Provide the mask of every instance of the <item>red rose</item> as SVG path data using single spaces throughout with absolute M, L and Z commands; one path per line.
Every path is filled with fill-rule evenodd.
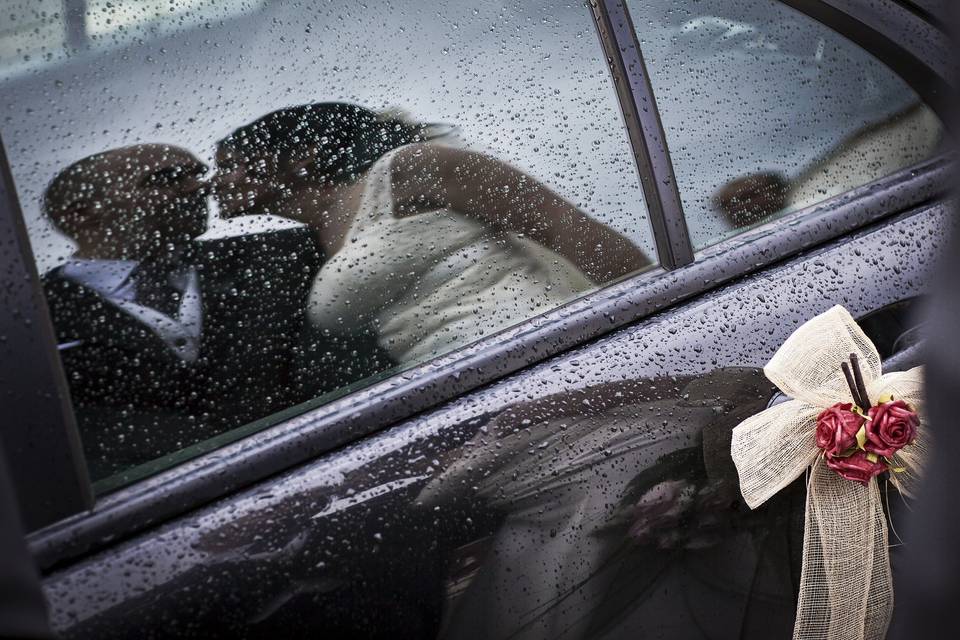
M 825 457 L 826 465 L 845 479 L 861 483 L 865 486 L 871 478 L 887 470 L 887 464 L 879 457 L 876 462 L 871 462 L 867 457 L 867 453 L 862 450 L 856 450 L 852 455 L 845 457 L 836 457 L 828 453 Z
M 816 444 L 828 454 L 836 456 L 856 445 L 856 435 L 865 419 L 851 411 L 852 403 L 838 403 L 821 412 L 817 417 L 816 428 Z
M 919 423 L 919 416 L 903 400 L 895 400 L 870 408 L 868 414 L 871 420 L 867 422 L 866 429 L 867 441 L 865 445 L 866 450 L 880 456 L 890 457 L 897 451 L 914 440 Z

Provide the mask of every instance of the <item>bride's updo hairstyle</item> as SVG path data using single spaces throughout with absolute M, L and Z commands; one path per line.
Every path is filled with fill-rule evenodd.
M 398 114 L 381 114 L 354 104 L 335 102 L 326 102 L 293 106 L 277 110 L 237 129 L 217 144 L 217 157 L 232 156 L 267 171 L 299 164 L 309 166 L 302 170 L 304 179 L 324 185 L 352 181 L 387 152 L 404 145 L 428 139 L 427 125 L 410 122 Z

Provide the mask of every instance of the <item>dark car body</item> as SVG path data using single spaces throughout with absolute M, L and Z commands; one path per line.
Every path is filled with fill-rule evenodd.
M 53 628 L 68 638 L 789 638 L 794 619 L 803 536 L 803 478 L 755 512 L 742 502 L 729 450 L 731 428 L 777 399 L 761 368 L 796 327 L 837 303 L 857 317 L 892 369 L 920 364 L 916 321 L 933 269 L 956 223 L 946 195 L 954 165 L 946 154 L 791 213 L 696 252 L 691 244 L 662 129 L 625 7 L 617 1 L 590 4 L 611 67 L 650 211 L 661 267 L 629 278 L 439 359 L 390 377 L 93 500 L 80 457 L 36 272 L 27 256 L 10 175 L 5 173 L 2 238 L 21 241 L 21 250 L 4 254 L 3 286 L 19 301 L 17 318 L 4 317 L 5 380 L 11 380 L 12 357 L 35 363 L 10 384 L 11 415 L 20 424 L 42 425 L 18 440 L 23 456 L 14 475 L 30 524 L 29 545 L 41 570 Z M 918 92 L 935 109 L 949 100 L 936 17 L 919 3 L 796 0 L 788 3 L 842 33 L 918 84 Z

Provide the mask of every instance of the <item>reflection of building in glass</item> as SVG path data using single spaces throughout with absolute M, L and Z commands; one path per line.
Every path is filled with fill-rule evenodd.
M 0 77 L 35 66 L 62 56 L 66 45 L 66 30 L 61 11 L 63 0 L 24 0 L 11 6 L 6 2 L 4 20 L 0 29 Z
M 259 11 L 264 6 L 264 0 L 226 0 L 215 2 L 199 0 L 24 0 L 3 8 L 11 15 L 4 17 L 10 22 L 0 29 L 0 79 L 64 60 L 72 54 L 90 47 L 101 49 L 124 45 L 146 36 L 155 37 L 185 30 L 207 22 Z

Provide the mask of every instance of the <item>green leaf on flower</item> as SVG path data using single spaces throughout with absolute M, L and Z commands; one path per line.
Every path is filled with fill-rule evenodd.
M 872 463 L 874 463 L 878 462 L 879 458 L 877 454 L 870 452 L 868 452 L 865 457 Z
M 857 447 L 863 451 L 866 441 L 866 430 L 865 425 L 862 425 L 856 434 Z

